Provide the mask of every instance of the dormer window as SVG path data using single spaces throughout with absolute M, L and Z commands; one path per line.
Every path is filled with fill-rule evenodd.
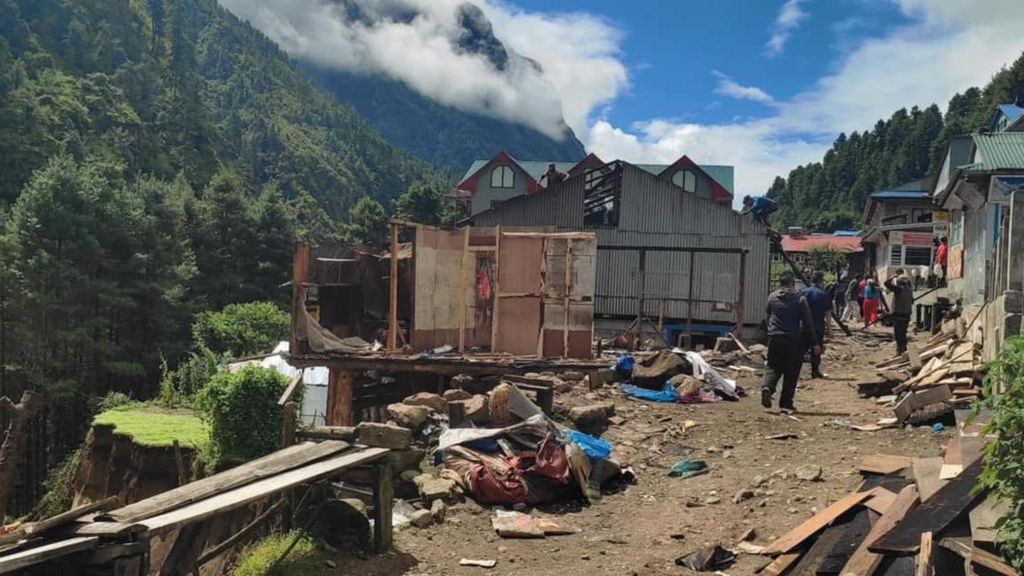
M 693 171 L 686 169 L 682 169 L 675 172 L 672 177 L 672 183 L 682 188 L 687 192 L 696 192 L 696 176 Z
M 514 188 L 515 184 L 515 174 L 511 167 L 507 166 L 496 166 L 491 172 L 491 188 Z

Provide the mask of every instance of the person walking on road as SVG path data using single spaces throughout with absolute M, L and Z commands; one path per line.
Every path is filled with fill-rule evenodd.
M 856 275 L 851 280 L 847 288 L 846 298 L 847 302 L 846 307 L 843 313 L 842 320 L 845 324 L 855 319 L 859 319 L 861 310 L 862 302 L 860 295 L 861 291 L 860 285 L 861 279 L 860 275 Z
M 770 295 L 767 306 L 768 320 L 768 340 L 767 363 L 761 393 L 762 406 L 770 409 L 780 378 L 783 382 L 779 403 L 780 413 L 791 414 L 795 412 L 794 399 L 806 346 L 814 347 L 814 352 L 820 354 L 820 347 L 816 345 L 817 337 L 814 332 L 813 321 L 807 300 L 795 287 L 795 276 L 790 272 L 784 272 L 779 277 L 779 288 Z
M 877 282 L 874 277 L 869 276 L 865 287 L 864 294 L 863 320 L 865 328 L 878 322 L 879 316 L 880 298 L 881 296 Z
M 812 378 L 826 378 L 821 371 L 821 359 L 824 346 L 824 340 L 829 331 L 829 317 L 833 310 L 832 297 L 823 289 L 824 275 L 820 271 L 816 271 L 811 274 L 811 285 L 801 290 L 801 295 L 805 298 L 810 309 L 813 329 L 816 337 L 810 351 L 810 360 L 812 371 Z
M 914 299 L 913 292 L 913 286 L 910 278 L 903 269 L 898 269 L 895 276 L 886 280 L 884 285 L 893 295 L 892 313 L 894 332 L 897 348 L 897 356 L 907 351 L 908 343 L 908 328 L 911 319 Z

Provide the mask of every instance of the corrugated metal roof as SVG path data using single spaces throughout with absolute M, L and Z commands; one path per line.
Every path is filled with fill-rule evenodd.
M 699 167 L 731 193 L 735 193 L 734 186 L 734 167 L 726 165 L 710 165 L 698 164 Z M 549 161 L 521 161 L 517 159 L 516 162 L 533 178 L 539 181 L 547 169 Z M 491 159 L 475 160 L 459 181 L 463 182 L 486 165 Z M 656 176 L 665 170 L 670 164 L 633 164 L 639 168 Z M 555 162 L 556 168 L 562 172 L 567 172 L 577 164 L 576 162 Z
M 925 199 L 929 197 L 929 192 L 925 190 L 889 190 L 872 193 L 870 198 L 881 199 Z
M 998 106 L 999 110 L 1008 120 L 1011 123 L 1024 115 L 1024 107 L 1021 107 L 1014 104 L 1004 104 Z
M 828 248 L 847 253 L 855 253 L 862 252 L 863 248 L 859 237 L 827 235 L 802 235 L 798 236 L 788 235 L 782 235 L 782 247 L 785 252 L 794 252 L 805 253 L 817 248 Z
M 1016 169 L 1024 170 L 1024 133 L 1018 132 L 1003 132 L 999 133 L 974 134 L 973 139 L 976 150 L 975 163 L 967 170 L 972 171 L 986 171 Z

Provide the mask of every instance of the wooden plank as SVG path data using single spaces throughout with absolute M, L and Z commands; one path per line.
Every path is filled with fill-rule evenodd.
M 973 563 L 995 572 L 1002 576 L 1020 576 L 1019 572 L 1003 561 L 1003 559 L 975 545 L 971 549 L 970 559 Z
M 194 523 L 220 513 L 236 509 L 248 503 L 297 485 L 314 481 L 333 475 L 340 471 L 351 467 L 369 463 L 385 457 L 390 451 L 383 448 L 362 448 L 278 474 L 231 490 L 218 493 L 213 496 L 166 513 L 140 521 L 152 533 Z
M 43 520 L 38 522 L 30 523 L 24 526 L 24 533 L 28 536 L 36 535 L 72 522 L 90 513 L 114 507 L 120 503 L 120 498 L 116 495 L 103 500 L 90 504 L 79 507 Z
M 293 377 L 285 391 L 282 394 L 278 401 L 278 405 L 283 407 L 288 402 L 289 402 L 303 381 L 304 369 L 300 369 L 299 373 L 294 377 Z
M 975 543 L 995 544 L 997 537 L 997 523 L 1003 518 L 1010 514 L 1012 509 L 1008 501 L 1000 499 L 994 494 L 989 494 L 984 500 L 970 511 L 969 516 L 972 538 Z
M 827 530 L 834 530 L 838 529 L 839 533 L 837 540 L 814 574 L 824 576 L 838 576 L 844 567 L 871 529 L 871 512 L 865 508 L 859 508 L 843 516 L 849 518 L 845 523 L 834 525 Z
M 328 391 L 328 402 L 326 420 L 327 426 L 353 426 L 355 375 L 354 371 L 337 368 L 330 368 L 329 372 Z
M 392 546 L 392 506 L 394 495 L 394 480 L 392 468 L 389 461 L 385 459 L 379 464 L 375 466 L 375 472 L 373 484 L 374 524 L 374 547 L 379 554 L 389 551 Z
M 923 363 L 920 355 L 915 346 L 912 344 L 908 346 L 907 352 L 910 363 L 911 370 L 919 370 L 923 367 Z
M 865 506 L 874 511 L 880 514 L 884 514 L 891 504 L 895 501 L 897 494 L 883 487 L 876 487 L 870 491 L 872 496 L 865 501 Z
M 135 523 L 107 522 L 103 521 L 80 521 L 59 532 L 63 535 L 68 536 L 98 536 L 106 539 L 110 539 L 144 531 L 145 527 L 139 524 Z
M 871 530 L 846 564 L 841 572 L 841 576 L 871 576 L 881 563 L 883 555 L 869 550 L 870 544 L 897 525 L 905 516 L 919 501 L 917 491 L 914 486 L 906 486 L 897 496 L 893 503 L 872 527 Z
M 960 475 L 941 488 L 920 506 L 909 513 L 904 520 L 872 544 L 872 550 L 893 552 L 914 553 L 918 550 L 920 532 L 927 531 L 940 532 L 961 515 L 980 498 L 981 494 L 974 491 L 979 476 L 983 468 L 983 462 L 980 458 L 966 468 Z
M 918 554 L 916 558 L 915 572 L 915 576 L 932 576 L 932 562 L 933 532 L 927 531 L 921 534 L 920 546 Z
M 494 275 L 492 279 L 492 289 L 494 294 L 500 293 L 501 289 L 500 281 L 501 263 L 501 239 L 503 234 L 499 224 L 495 229 L 494 264 Z M 500 312 L 499 300 L 497 297 L 493 299 L 491 319 L 491 333 L 490 352 L 497 352 L 497 347 L 499 330 Z
M 819 567 L 837 543 L 843 531 L 844 526 L 838 525 L 834 525 L 825 529 L 801 558 L 798 564 L 791 570 L 787 576 L 817 576 Z
M 68 555 L 97 547 L 100 539 L 96 537 L 76 537 L 25 550 L 0 557 L 0 574 L 10 573 L 23 570 L 34 565 Z
M 338 441 L 329 441 L 318 443 L 304 443 L 281 450 L 218 474 L 199 480 L 107 513 L 102 516 L 126 523 L 132 523 L 142 519 L 164 513 L 221 492 L 235 488 L 303 465 L 337 453 L 349 447 L 349 443 Z
M 843 514 L 869 497 L 869 492 L 853 492 L 845 496 L 816 514 L 765 548 L 765 554 L 771 555 L 788 553 L 823 528 L 830 524 Z
M 397 340 L 398 324 L 398 292 L 399 284 L 398 280 L 399 272 L 398 238 L 398 224 L 393 222 L 390 226 L 390 258 L 389 281 L 389 315 L 388 320 L 389 324 L 387 344 L 388 350 L 394 351 L 398 349 Z
M 468 274 L 470 234 L 470 226 L 464 228 L 464 240 L 460 270 L 459 280 L 455 284 L 455 289 L 459 291 L 459 333 L 458 348 L 459 352 L 465 352 L 465 345 L 467 318 L 467 292 L 471 290 L 475 293 L 475 274 Z
M 866 472 L 878 474 L 891 474 L 912 466 L 912 460 L 906 457 L 900 456 L 881 454 L 863 456 L 859 462 L 858 469 L 862 472 Z
M 943 458 L 939 457 L 932 457 L 930 458 L 917 458 L 913 459 L 913 472 L 919 495 L 923 503 L 931 498 L 931 496 L 947 483 L 939 478 L 940 471 L 943 464 Z
M 757 573 L 766 576 L 780 576 L 801 557 L 801 553 L 789 553 L 780 555 L 769 564 Z

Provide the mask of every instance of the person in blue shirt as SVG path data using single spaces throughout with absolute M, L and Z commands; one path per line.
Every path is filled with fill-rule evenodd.
M 768 216 L 778 210 L 777 204 L 772 200 L 766 197 L 752 197 L 748 195 L 743 198 L 743 209 L 740 214 L 751 214 L 753 220 L 762 224 L 768 226 Z
M 812 378 L 824 378 L 825 376 L 821 371 L 821 359 L 825 336 L 830 333 L 829 317 L 833 309 L 833 298 L 823 287 L 824 277 L 823 273 L 819 271 L 812 272 L 810 285 L 801 290 L 801 294 L 806 300 L 809 306 L 816 340 L 810 348 L 810 357 L 812 372 Z

